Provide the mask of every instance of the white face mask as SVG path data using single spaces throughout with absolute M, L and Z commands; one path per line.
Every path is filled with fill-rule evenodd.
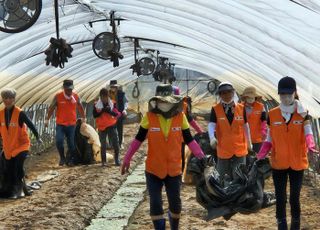
M 249 104 L 253 104 L 255 102 L 255 98 L 252 98 L 248 97 L 244 100 Z
M 285 106 L 289 106 L 293 104 L 295 100 L 295 95 L 294 93 L 292 94 L 280 94 L 280 99 L 281 103 Z
M 165 102 L 160 102 L 160 100 L 157 104 L 158 109 L 162 111 L 162 112 L 166 112 L 170 111 L 173 107 L 173 104 Z

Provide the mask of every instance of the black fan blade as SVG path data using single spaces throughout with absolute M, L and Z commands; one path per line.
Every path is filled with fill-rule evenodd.
M 4 19 L 7 14 L 7 13 L 4 7 L 4 2 L 0 2 L 0 21 L 4 20 Z
M 27 8 L 32 11 L 36 10 L 36 6 L 39 4 L 39 0 L 20 0 L 20 5 Z
M 98 50 L 102 49 L 102 45 L 103 43 L 101 39 L 97 39 L 96 41 L 95 39 L 94 45 L 94 49 Z
M 19 8 L 15 11 L 10 13 L 8 18 L 4 23 L 6 27 L 17 28 L 22 27 L 26 24 L 31 20 L 31 17 L 21 8 Z

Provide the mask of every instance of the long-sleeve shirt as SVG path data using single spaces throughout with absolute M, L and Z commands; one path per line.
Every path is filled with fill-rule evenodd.
M 19 115 L 18 122 L 20 127 L 22 127 L 24 123 L 25 124 L 26 124 L 29 129 L 30 129 L 37 139 L 39 139 L 39 134 L 36 128 L 32 122 L 25 113 L 24 111 L 21 111 Z M 12 115 L 13 109 L 15 107 L 12 107 L 12 108 L 8 110 L 9 109 L 5 108 L 5 115 L 6 127 L 8 128 Z

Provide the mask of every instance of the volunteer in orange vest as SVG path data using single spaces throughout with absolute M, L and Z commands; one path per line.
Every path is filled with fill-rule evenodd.
M 26 126 L 28 126 L 35 136 L 39 143 L 43 143 L 42 142 L 36 129 L 32 122 L 27 116 L 19 107 L 15 106 L 16 91 L 13 89 L 4 89 L 1 93 L 2 100 L 5 106 L 5 108 L 0 111 L 0 123 L 1 125 L 0 132 L 2 140 L 3 149 L 3 153 L 0 157 L 4 157 L 6 168 L 6 172 L 4 176 L 6 176 L 9 188 L 7 192 L 9 197 L 14 199 L 26 196 L 25 195 L 24 192 L 25 185 L 23 180 L 24 176 L 24 168 L 23 166 L 30 147 L 30 141 Z
M 191 109 L 189 105 L 187 100 L 190 99 L 191 101 L 191 98 L 189 97 L 184 97 L 183 100 L 183 111 L 186 116 L 189 123 L 197 133 L 201 134 L 203 131 L 201 127 L 199 125 L 193 118 L 192 114 L 191 113 Z M 181 151 L 182 149 L 181 155 L 182 153 L 182 171 L 184 170 L 185 164 L 185 144 L 183 141 Z M 174 95 L 180 95 L 180 88 L 177 86 L 173 86 L 173 91 Z
M 74 87 L 73 80 L 63 80 L 63 90 L 56 94 L 48 110 L 48 112 L 45 122 L 46 128 L 50 119 L 54 111 L 56 110 L 56 146 L 58 150 L 60 156 L 60 160 L 59 165 L 63 166 L 64 164 L 71 165 L 75 164 L 77 160 L 75 154 L 75 148 L 74 139 L 75 129 L 77 117 L 77 108 L 83 121 L 85 121 L 85 113 L 80 98 L 77 93 L 73 92 Z M 67 140 L 68 149 L 71 157 L 66 157 L 64 153 L 64 136 L 66 136 Z
M 114 155 L 115 165 L 120 166 L 119 157 L 119 152 L 120 150 L 116 124 L 117 122 L 117 118 L 122 115 L 116 108 L 112 101 L 109 97 L 108 88 L 101 88 L 99 95 L 99 100 L 95 104 L 93 110 L 93 116 L 96 120 L 96 126 L 98 130 L 101 144 L 101 152 L 102 166 L 107 166 L 106 159 L 106 150 L 107 146 L 106 141 L 107 135 L 110 137 L 112 146 L 114 150 Z
M 122 85 L 118 84 L 116 80 L 111 80 L 109 85 L 107 85 L 107 89 L 109 89 L 109 95 L 113 102 L 114 102 L 117 109 L 121 114 L 118 118 L 117 120 L 117 124 L 116 124 L 119 141 L 120 149 L 123 149 L 123 123 L 127 115 L 128 104 L 128 100 L 124 91 Z
M 246 87 L 241 97 L 243 102 L 246 110 L 247 120 L 249 124 L 252 144 L 252 148 L 255 153 L 258 153 L 261 147 L 263 141 L 265 140 L 267 132 L 267 121 L 266 112 L 263 104 L 257 101 L 261 98 L 256 92 L 256 88 L 254 87 Z
M 212 107 L 209 124 L 208 125 L 208 131 L 210 140 L 210 144 L 213 148 L 217 148 L 217 170 L 220 174 L 220 178 L 224 181 L 236 179 L 236 174 L 234 169 L 241 164 L 246 164 L 246 156 L 251 146 L 250 130 L 247 122 L 246 113 L 244 106 L 236 101 L 238 100 L 235 90 L 232 84 L 228 82 L 223 82 L 219 84 L 217 92 L 219 99 L 219 103 Z
M 276 201 L 276 214 L 278 229 L 287 229 L 286 212 L 286 204 L 287 198 L 286 189 L 288 176 L 290 183 L 291 229 L 292 230 L 300 229 L 300 215 L 301 211 L 300 204 L 300 193 L 302 185 L 304 170 L 308 168 L 308 163 L 307 152 L 309 151 L 313 153 L 318 152 L 315 147 L 311 124 L 311 118 L 298 99 L 297 94 L 296 83 L 294 79 L 290 77 L 283 77 L 278 84 L 278 93 L 280 96 L 280 105 L 269 111 L 268 118 L 268 124 L 269 126 L 267 138 L 263 144 L 257 156 L 258 159 L 264 159 L 271 149 L 271 166 L 273 170 L 273 180 L 275 189 Z
M 184 141 L 196 157 L 202 159 L 204 154 L 199 146 L 193 138 L 189 129 L 189 124 L 186 117 L 182 111 L 183 102 L 182 97 L 173 95 L 173 89 L 171 85 L 167 84 L 162 84 L 156 87 L 156 96 L 149 100 L 149 110 L 142 119 L 138 133 L 132 142 L 125 156 L 121 170 L 122 175 L 129 170 L 131 158 L 139 148 L 142 142 L 147 138 L 148 140 L 148 149 L 146 163 L 146 183 L 150 198 L 150 213 L 155 229 L 160 230 L 165 230 L 165 219 L 162 204 L 162 187 L 165 186 L 169 205 L 169 211 L 168 213 L 170 226 L 172 230 L 178 229 L 181 210 L 180 188 L 181 184 L 181 142 Z

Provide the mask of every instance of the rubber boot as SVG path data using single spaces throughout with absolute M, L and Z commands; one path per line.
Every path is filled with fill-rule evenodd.
M 290 230 L 300 230 L 300 218 L 293 218 L 292 217 L 291 222 Z
M 278 229 L 279 230 L 288 230 L 287 223 L 286 219 L 285 218 L 283 219 L 277 219 Z
M 165 230 L 165 219 L 161 219 L 157 220 L 153 220 L 154 229 L 157 230 Z
M 8 198 L 13 199 L 21 198 L 25 196 L 25 194 L 23 190 L 23 186 L 22 183 L 17 183 L 19 184 L 16 184 L 13 186 L 11 196 Z
M 106 157 L 106 153 L 103 154 L 101 151 L 101 160 L 102 166 L 107 166 Z
M 117 151 L 115 151 L 114 156 L 115 164 L 116 166 L 120 166 L 119 156 L 119 152 Z
M 169 210 L 168 215 L 169 219 L 170 227 L 171 230 L 178 230 L 179 228 L 179 224 L 180 218 L 173 218 L 172 219 L 171 214 Z

